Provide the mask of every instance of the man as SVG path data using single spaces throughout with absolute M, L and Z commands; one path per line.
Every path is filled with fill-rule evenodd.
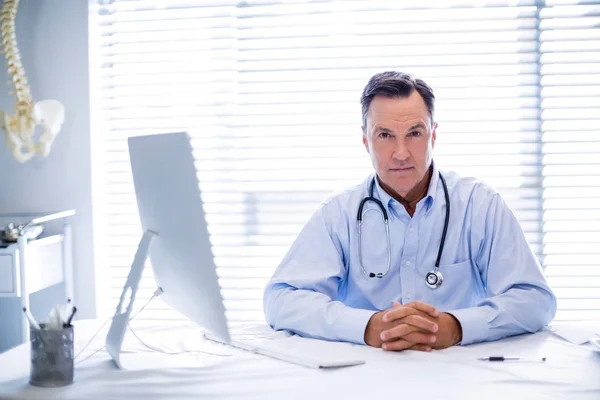
M 424 351 L 446 348 L 453 345 L 495 340 L 511 335 L 538 331 L 552 320 L 556 311 L 556 298 L 549 286 L 516 218 L 498 193 L 475 179 L 467 179 L 450 172 L 440 172 L 432 159 L 437 126 L 434 120 L 434 95 L 432 89 L 421 80 L 400 72 L 384 72 L 371 77 L 361 97 L 363 120 L 363 141 L 376 173 L 360 184 L 330 199 L 320 206 L 298 236 L 265 289 L 264 306 L 267 322 L 275 329 L 284 329 L 309 337 L 366 344 L 388 350 L 410 349 Z M 449 207 L 447 234 L 442 240 L 448 203 Z M 374 200 L 366 201 L 360 211 L 361 201 L 369 195 L 371 186 Z M 443 241 L 439 269 L 434 267 Z M 389 237 L 386 233 L 385 213 L 389 223 Z M 359 233 L 358 216 L 363 219 Z

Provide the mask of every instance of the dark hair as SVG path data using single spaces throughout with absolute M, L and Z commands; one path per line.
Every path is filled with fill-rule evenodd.
M 434 123 L 435 97 L 432 88 L 421 79 L 417 79 L 410 74 L 393 71 L 387 71 L 374 75 L 368 82 L 363 91 L 361 98 L 363 127 L 366 126 L 366 121 L 369 108 L 374 97 L 381 96 L 392 98 L 402 98 L 410 96 L 416 90 L 423 99 L 428 111 L 432 124 Z

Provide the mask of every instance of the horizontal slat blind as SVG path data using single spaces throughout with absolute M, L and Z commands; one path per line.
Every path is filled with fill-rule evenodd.
M 434 153 L 439 166 L 482 178 L 502 193 L 522 223 L 534 252 L 554 269 L 551 220 L 543 218 L 542 198 L 548 209 L 548 187 L 542 197 L 543 183 L 556 179 L 548 176 L 549 132 L 545 128 L 543 149 L 541 138 L 541 97 L 549 88 L 541 87 L 540 52 L 540 27 L 548 34 L 540 18 L 540 7 L 533 1 L 306 1 L 302 2 L 274 1 L 100 1 L 91 8 L 100 38 L 96 51 L 101 62 L 100 104 L 108 129 L 103 133 L 106 141 L 108 248 L 113 299 L 116 303 L 141 234 L 130 173 L 126 140 L 133 135 L 187 130 L 192 136 L 210 233 L 229 320 L 262 320 L 262 289 L 296 235 L 322 199 L 333 192 L 361 181 L 372 170 L 361 142 L 360 94 L 368 79 L 376 72 L 392 69 L 415 73 L 433 86 L 437 96 L 438 141 Z M 178 318 L 157 301 L 146 318 Z M 150 296 L 155 287 L 149 267 L 143 278 L 141 298 Z
M 588 4 L 567 4 L 557 1 L 547 1 L 547 6 L 541 13 L 541 27 L 543 119 L 544 245 L 546 272 L 559 297 L 558 319 L 600 319 L 600 2 L 584 2 Z

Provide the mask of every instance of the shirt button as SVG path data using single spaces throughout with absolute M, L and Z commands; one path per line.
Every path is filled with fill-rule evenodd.
M 411 264 L 411 262 L 410 261 L 406 261 L 405 265 L 406 264 L 408 266 L 412 265 Z
M 409 233 L 412 233 L 413 232 L 413 228 L 411 228 L 413 227 L 409 228 Z
M 412 294 L 409 293 L 406 295 L 407 299 L 411 299 L 412 298 Z

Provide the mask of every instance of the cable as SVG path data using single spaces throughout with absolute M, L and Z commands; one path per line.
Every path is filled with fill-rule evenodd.
M 133 320 L 139 313 L 141 313 L 152 300 L 157 297 L 157 295 L 155 291 L 153 295 L 133 316 L 130 317 L 129 321 Z M 162 294 L 162 290 L 161 288 L 161 292 Z
M 111 317 L 106 320 L 94 334 L 91 338 L 87 343 L 79 352 L 74 358 L 75 361 L 92 342 L 96 336 L 97 336 L 107 323 L 113 319 L 112 315 Z M 133 320 L 141 311 L 143 311 L 146 306 L 156 297 L 162 293 L 162 288 L 158 288 L 154 293 L 152 297 L 131 317 L 130 317 L 129 321 Z M 92 353 L 92 355 L 105 348 L 104 347 L 97 350 Z M 86 359 L 92 356 L 90 354 Z M 81 362 L 84 360 L 80 361 Z
M 178 355 L 186 353 L 200 353 L 217 356 L 231 356 L 231 354 L 224 354 L 214 353 L 202 350 L 187 350 L 179 352 L 168 352 L 149 345 L 144 342 L 135 332 L 128 322 L 128 327 L 137 340 L 143 345 L 149 349 L 153 351 L 162 353 L 168 355 Z
M 159 287 L 148 300 L 134 315 L 129 318 L 128 327 L 136 339 L 144 346 L 153 351 L 168 355 L 177 355 L 187 353 L 201 353 L 209 355 L 226 357 L 224 356 L 231 356 L 231 354 L 224 354 L 214 353 L 202 350 L 189 350 L 178 352 L 168 352 L 146 344 L 135 332 L 129 323 L 131 321 L 147 307 L 153 299 L 161 295 L 164 291 Z M 107 323 L 112 320 L 113 317 L 111 317 L 105 321 L 88 342 L 79 352 L 74 359 L 75 361 L 91 343 L 98 334 Z M 77 362 L 75 365 L 82 363 L 99 352 L 105 349 L 105 345 L 101 348 L 97 349 L 83 359 Z
M 112 320 L 112 317 L 111 317 L 105 321 L 101 326 L 94 334 L 88 342 L 79 352 L 74 358 L 75 361 L 91 343 L 98 334 L 104 327 L 108 322 Z
M 74 364 L 75 365 L 77 365 L 85 361 L 93 356 L 99 352 L 105 349 L 105 345 L 104 347 L 98 349 L 93 352 L 82 360 L 81 360 Z

